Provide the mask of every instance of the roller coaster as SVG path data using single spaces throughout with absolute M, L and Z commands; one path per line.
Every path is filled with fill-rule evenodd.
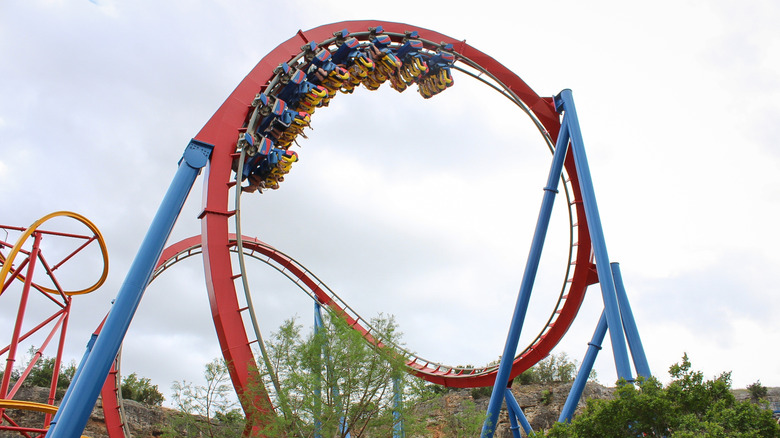
M 203 258 L 207 289 L 217 336 L 236 391 L 242 394 L 258 376 L 258 365 L 251 345 L 261 338 L 246 277 L 245 256 L 260 260 L 285 275 L 316 302 L 343 316 L 370 344 L 394 348 L 405 360 L 409 373 L 434 384 L 452 387 L 494 387 L 482 436 L 492 436 L 500 408 L 506 401 L 515 437 L 531 429 L 507 387 L 515 377 L 549 355 L 564 336 L 577 315 L 589 285 L 599 284 L 605 307 L 559 421 L 568 421 L 573 413 L 604 336 L 609 332 L 618 377 L 633 380 L 629 355 L 639 376 L 651 375 L 617 265 L 609 260 L 571 90 L 563 90 L 558 96 L 540 97 L 522 79 L 491 57 L 465 43 L 437 32 L 401 23 L 374 21 L 352 21 L 329 24 L 296 34 L 262 58 L 185 148 L 179 167 L 108 315 L 93 337 L 59 408 L 46 407 L 46 437 L 79 437 L 101 391 L 104 399 L 116 399 L 117 353 L 148 283 L 182 259 L 197 255 Z M 421 357 L 396 345 L 385 345 L 366 320 L 299 262 L 276 248 L 241 233 L 241 198 L 280 189 L 303 154 L 293 150 L 317 111 L 324 111 L 334 96 L 351 94 L 359 87 L 374 91 L 384 84 L 401 93 L 415 86 L 422 99 L 431 99 L 453 86 L 460 77 L 476 80 L 508 99 L 530 118 L 552 156 L 537 223 L 500 363 L 494 366 L 468 367 L 447 365 Z M 518 351 L 518 344 L 551 215 L 552 206 L 561 186 L 568 208 L 569 236 L 568 267 L 552 313 L 529 345 Z M 165 247 L 169 234 L 200 171 L 206 167 L 200 234 Z M 254 403 L 242 400 L 248 421 L 259 429 L 273 408 L 266 392 Z M 13 266 L 14 256 L 22 246 L 5 243 L 12 251 L 4 257 L 0 283 L 5 291 L 15 278 L 24 282 L 21 265 Z M 0 411 L 12 407 L 13 388 L 9 392 L 7 371 L 0 392 Z M 122 436 L 121 416 L 106 415 L 109 431 L 113 425 L 117 437 Z M 57 286 L 42 292 L 67 298 L 73 295 Z M 11 344 L 0 355 L 16 347 L 22 334 L 15 330 Z M 245 299 L 239 296 L 235 280 L 241 278 Z M 23 234 L 35 235 L 37 224 Z

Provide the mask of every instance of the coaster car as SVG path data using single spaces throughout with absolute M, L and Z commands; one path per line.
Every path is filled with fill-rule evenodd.
M 311 64 L 308 70 L 308 77 L 313 83 L 323 85 L 332 93 L 341 88 L 342 83 L 349 79 L 349 74 L 346 69 L 336 64 L 332 59 L 331 53 L 328 50 L 322 49 L 313 56 Z
M 303 135 L 303 129 L 310 125 L 310 116 L 307 112 L 299 111 L 296 115 L 289 127 L 282 132 L 276 134 L 276 145 L 281 148 L 287 149 L 298 135 Z
M 337 50 L 332 53 L 331 58 L 335 64 L 344 66 L 348 64 L 350 58 L 354 56 L 353 53 L 358 50 L 359 44 L 358 40 L 356 38 L 350 37 L 343 42 L 340 46 L 338 46 Z
M 251 157 L 256 154 L 257 150 L 254 143 L 254 139 L 253 135 L 247 132 L 242 132 L 239 136 L 237 143 L 236 149 L 242 151 L 246 151 L 246 155 Z
M 257 170 L 272 152 L 274 149 L 272 140 L 266 137 L 259 137 L 259 140 L 255 141 L 255 145 L 257 146 L 257 153 L 244 163 L 241 175 L 241 181 L 247 178 L 257 171 Z
M 448 51 L 453 49 L 451 44 L 447 44 L 433 56 L 427 60 L 428 70 L 419 80 L 419 91 L 422 96 L 427 99 L 439 93 L 453 84 L 454 80 L 451 74 L 451 67 L 455 61 L 455 55 Z

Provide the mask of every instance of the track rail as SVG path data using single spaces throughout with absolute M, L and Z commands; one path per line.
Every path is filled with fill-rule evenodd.
M 337 33 L 346 28 L 353 32 L 349 35 L 364 41 L 371 33 L 371 29 L 381 26 L 394 44 L 401 44 L 408 32 L 417 32 L 427 51 L 437 51 L 445 44 L 449 44 L 456 59 L 454 68 L 484 82 L 520 106 L 536 125 L 548 147 L 553 148 L 561 123 L 551 97 L 540 97 L 522 79 L 491 57 L 467 44 L 437 32 L 405 24 L 376 21 L 352 21 L 324 25 L 308 31 L 301 31 L 265 56 L 236 88 L 196 136 L 196 140 L 214 145 L 208 175 L 205 181 L 203 210 L 200 216 L 202 220 L 202 248 L 207 287 L 215 326 L 224 357 L 230 365 L 231 378 L 238 392 L 242 393 L 256 376 L 257 367 L 245 329 L 234 283 L 235 274 L 230 257 L 230 219 L 235 213 L 229 207 L 230 193 L 240 185 L 233 178 L 233 166 L 237 158 L 236 137 L 246 130 L 255 97 L 273 87 L 279 79 L 276 68 L 282 64 L 296 66 L 304 55 L 303 47 L 314 41 L 318 48 L 332 48 Z M 579 310 L 587 286 L 596 282 L 593 266 L 590 260 L 591 244 L 582 203 L 577 174 L 572 157 L 568 156 L 564 164 L 572 235 L 570 262 L 571 270 L 566 277 L 554 311 L 534 342 L 515 358 L 510 378 L 515 377 L 549 354 L 565 333 Z M 409 363 L 418 375 L 432 382 L 448 386 L 492 386 L 493 369 L 466 369 L 446 366 L 420 358 Z M 292 259 L 275 263 L 284 263 L 287 270 L 293 268 Z M 312 289 L 324 292 L 321 287 L 314 284 Z M 360 325 L 359 329 L 370 335 L 368 329 Z M 279 252 L 273 252 L 274 257 L 283 257 Z

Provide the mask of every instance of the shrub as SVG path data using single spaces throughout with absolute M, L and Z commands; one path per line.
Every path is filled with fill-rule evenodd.
M 164 396 L 158 389 L 158 385 L 152 385 L 149 378 L 139 378 L 136 373 L 132 373 L 122 379 L 121 390 L 122 398 L 128 400 L 132 400 L 149 405 L 160 406 L 164 400 Z

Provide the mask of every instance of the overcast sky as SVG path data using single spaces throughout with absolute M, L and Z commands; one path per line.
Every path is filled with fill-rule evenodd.
M 507 66 L 544 97 L 572 88 L 582 128 L 611 260 L 619 262 L 652 371 L 664 380 L 668 368 L 687 351 L 694 365 L 709 377 L 731 370 L 737 388 L 758 381 L 780 387 L 780 297 L 776 283 L 780 241 L 775 233 L 780 207 L 777 139 L 780 116 L 780 6 L 773 1 L 549 2 L 479 2 L 419 3 L 412 8 L 389 4 L 371 10 L 341 1 L 304 2 L 200 1 L 8 1 L 0 2 L 0 224 L 26 226 L 47 213 L 66 209 L 86 216 L 100 228 L 109 246 L 111 272 L 104 288 L 75 300 L 65 357 L 79 359 L 89 336 L 109 308 L 171 179 L 185 146 L 259 59 L 296 32 L 338 21 L 365 19 L 403 22 L 462 39 Z M 337 96 L 329 107 L 316 111 L 308 137 L 296 148 L 301 158 L 279 190 L 243 197 L 243 232 L 268 242 L 301 262 L 367 318 L 382 312 L 396 316 L 408 348 L 425 357 L 450 364 L 485 364 L 501 355 L 545 182 L 551 154 L 528 118 L 504 98 L 456 72 L 454 87 L 427 101 L 411 90 L 400 95 L 385 85 L 379 91 Z M 198 381 L 205 363 L 219 355 L 199 258 L 179 263 L 150 286 L 125 341 L 123 371 L 149 377 L 168 395 L 173 380 Z M 268 334 L 293 315 L 303 324 L 311 323 L 312 303 L 302 292 L 258 261 L 249 260 L 250 279 L 261 327 Z M 522 340 L 528 343 L 548 318 L 562 281 L 568 231 L 559 198 Z M 557 350 L 581 361 L 601 310 L 600 290 L 592 286 L 576 321 Z M 202 177 L 196 183 L 169 243 L 198 233 Z M 11 294 L 0 298 L 0 340 L 9 340 L 17 303 Z M 612 384 L 616 378 L 610 350 L 605 347 L 596 364 L 600 382 Z M 84 268 L 76 282 L 97 276 L 97 268 Z

